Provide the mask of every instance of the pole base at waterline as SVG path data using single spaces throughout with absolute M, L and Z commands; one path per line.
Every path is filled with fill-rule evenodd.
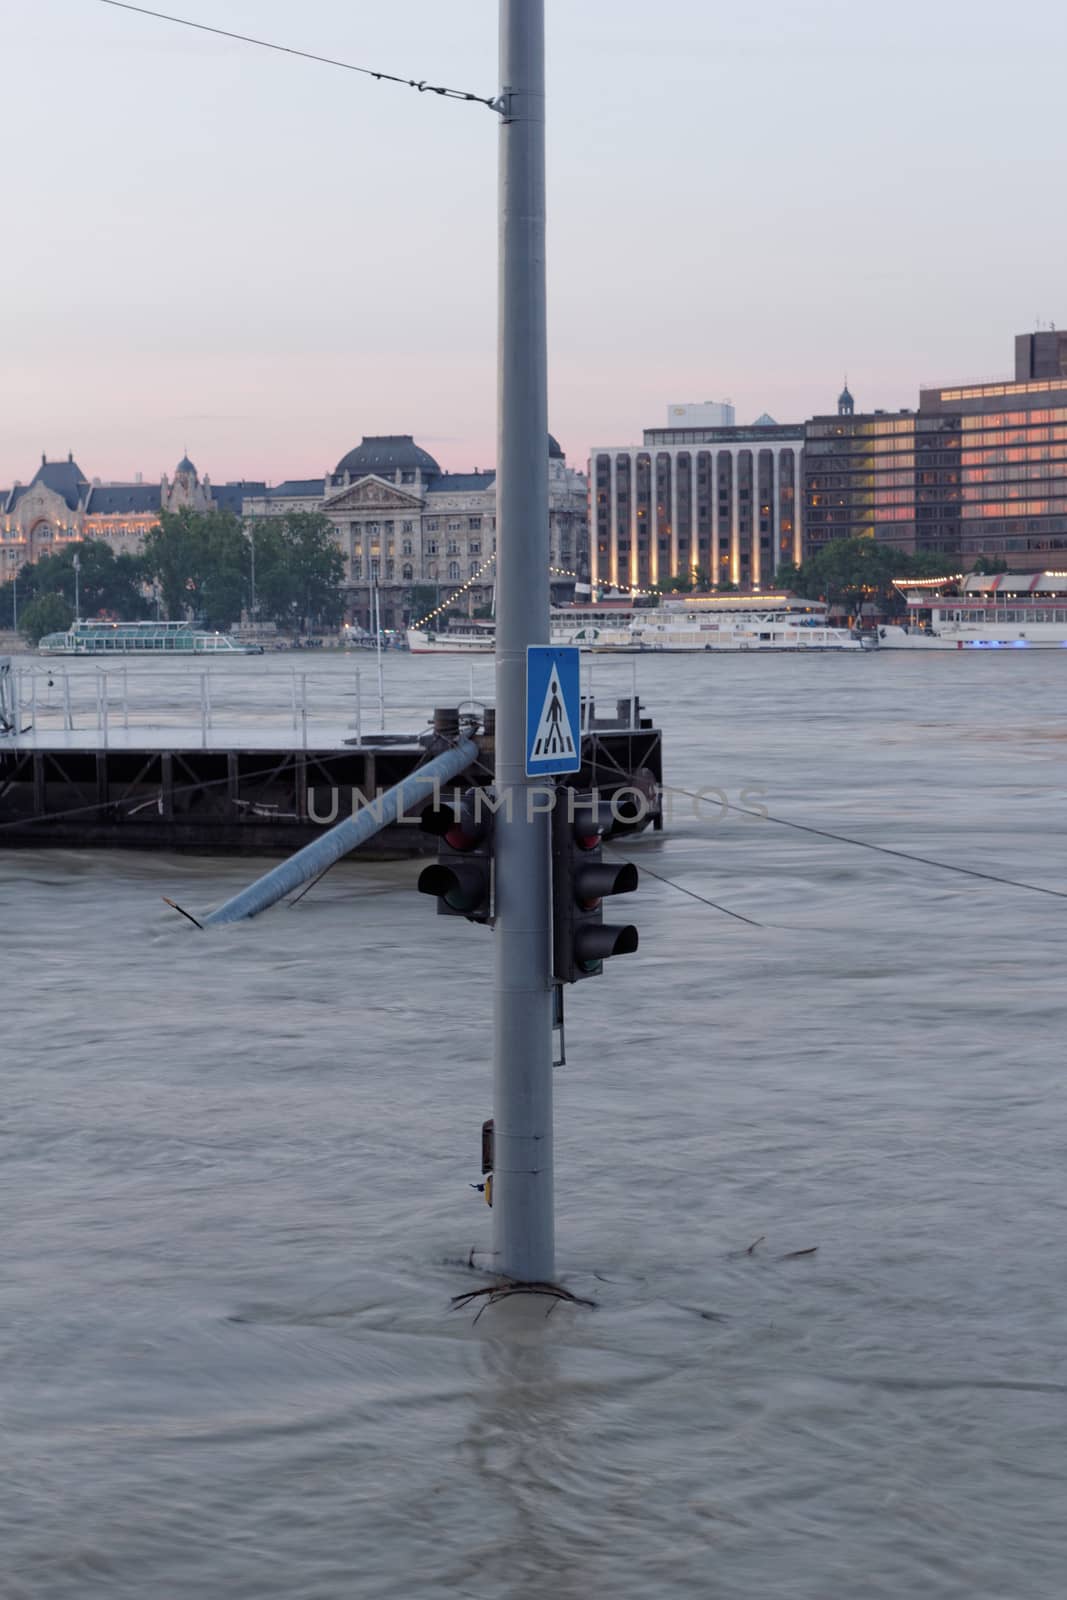
M 592 1309 L 596 1308 L 597 1302 L 576 1295 L 562 1285 L 549 1282 L 525 1282 L 502 1277 L 497 1282 L 452 1297 L 451 1305 L 456 1309 L 464 1309 L 479 1300 L 483 1300 L 474 1319 L 475 1323 L 487 1307 L 516 1296 L 538 1296 L 549 1299 L 552 1303 L 545 1315 L 550 1315 L 560 1301 Z

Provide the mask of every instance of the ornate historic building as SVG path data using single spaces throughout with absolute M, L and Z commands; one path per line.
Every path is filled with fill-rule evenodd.
M 170 480 L 164 473 L 159 484 L 107 483 L 87 478 L 70 453 L 65 461 L 49 461 L 44 456 L 31 483 L 0 491 L 0 578 L 7 578 L 22 565 L 83 539 L 103 539 L 119 554 L 138 552 L 145 534 L 157 523 L 161 510 L 174 511 L 187 506 L 199 511 L 222 507 L 240 514 L 245 496 L 264 491 L 261 483 L 233 483 L 214 487 L 207 476 L 201 480 L 193 463 L 184 455 Z
M 373 583 L 379 584 L 382 626 L 400 627 L 410 609 L 414 586 L 434 589 L 434 605 L 462 588 L 469 611 L 491 602 L 496 528 L 495 472 L 447 473 L 410 435 L 367 436 L 321 479 L 289 481 L 244 501 L 244 514 L 249 520 L 300 511 L 320 512 L 331 518 L 345 562 L 353 615 L 369 624 Z M 550 563 L 562 572 L 588 573 L 587 491 L 584 475 L 568 468 L 559 444 L 550 435 L 548 445 Z M 561 576 L 553 589 L 559 599 L 573 591 L 574 577 Z

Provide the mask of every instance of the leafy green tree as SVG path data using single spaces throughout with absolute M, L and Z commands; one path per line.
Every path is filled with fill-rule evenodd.
M 302 631 L 313 624 L 336 626 L 343 613 L 344 560 L 330 519 L 322 513 L 291 513 L 281 517 L 258 520 L 249 531 L 255 549 L 257 606 L 260 615 L 269 617 L 284 625 L 298 626 Z
M 42 595 L 32 600 L 19 611 L 19 630 L 30 644 L 36 645 L 43 636 L 49 633 L 66 631 L 70 627 L 74 617 L 73 609 L 61 595 L 53 593 Z
M 981 553 L 976 559 L 972 570 L 977 575 L 997 575 L 1008 571 L 1008 562 L 1003 558 L 990 557 Z
M 248 593 L 251 567 L 251 547 L 239 517 L 228 511 L 196 512 L 187 507 L 175 512 L 161 512 L 159 524 L 147 534 L 141 557 L 145 574 L 159 583 L 166 615 L 177 621 L 189 615 L 202 619 L 209 628 L 226 629 L 238 621 Z
M 948 558 L 936 552 L 904 553 L 866 537 L 830 541 L 798 566 L 783 564 L 775 578 L 778 584 L 808 598 L 822 598 L 831 603 L 840 602 L 853 614 L 858 614 L 862 604 L 872 602 L 887 610 L 897 609 L 902 602 L 893 585 L 893 579 L 943 576 Z
M 130 555 L 116 555 L 109 544 L 101 540 L 84 540 L 43 556 L 32 566 L 24 566 L 19 575 L 20 600 L 51 594 L 60 594 L 73 606 L 77 590 L 80 613 L 87 618 L 106 613 L 123 620 L 137 620 L 144 612 L 145 601 L 142 591 L 143 573 L 141 560 Z M 75 583 L 74 557 L 79 559 L 79 570 Z

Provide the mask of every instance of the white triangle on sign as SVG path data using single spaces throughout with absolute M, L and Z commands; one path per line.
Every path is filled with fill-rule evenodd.
M 530 751 L 530 760 L 543 761 L 554 757 L 573 758 L 576 754 L 577 748 L 555 664 L 553 663 L 542 708 Z

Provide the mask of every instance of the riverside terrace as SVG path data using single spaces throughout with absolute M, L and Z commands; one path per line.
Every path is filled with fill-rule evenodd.
M 233 672 L 171 665 L 171 671 L 105 672 L 0 659 L 0 846 L 142 848 L 222 855 L 287 855 L 316 838 L 353 806 L 371 802 L 464 733 L 478 740 L 479 758 L 463 775 L 463 786 L 493 782 L 494 710 L 475 701 L 429 713 L 416 707 L 389 707 L 396 731 L 384 730 L 376 699 L 361 688 L 358 668 L 344 678 L 344 698 L 338 699 L 339 675 L 296 671 L 277 675 L 286 699 L 252 715 Z M 648 798 L 651 826 L 663 826 L 657 793 L 662 781 L 662 735 L 643 711 L 627 671 L 627 694 L 582 699 L 582 769 L 566 781 L 577 790 L 597 789 L 605 799 L 632 787 Z M 385 827 L 362 851 L 368 858 L 386 859 L 420 855 L 436 847 L 413 823 L 430 794 L 409 810 L 407 823 Z

